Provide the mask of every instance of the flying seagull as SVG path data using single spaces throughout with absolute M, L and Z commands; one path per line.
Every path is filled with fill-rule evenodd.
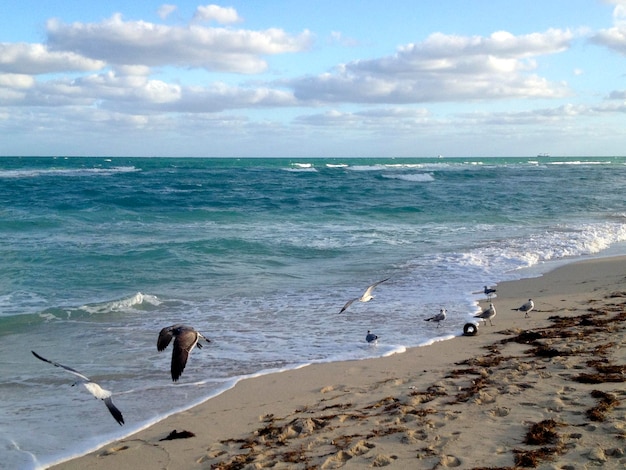
M 491 299 L 492 295 L 498 291 L 494 288 L 489 288 L 485 284 L 483 293 L 488 296 L 488 299 Z
M 445 308 L 441 308 L 439 313 L 429 318 L 423 319 L 426 321 L 433 321 L 437 323 L 437 327 L 441 326 L 440 325 L 440 322 L 446 319 L 446 314 L 447 312 Z
M 96 398 L 104 401 L 105 404 L 113 417 L 121 426 L 125 423 L 121 412 L 113 403 L 111 397 L 112 393 L 109 391 L 102 388 L 96 383 L 92 381 L 87 377 L 74 369 L 69 367 L 47 359 L 41 356 L 35 352 L 31 351 L 35 357 L 43 361 L 64 369 L 82 379 L 71 385 L 73 386 L 80 383 Z
M 483 319 L 485 326 L 488 319 L 492 327 L 493 325 L 492 320 L 496 315 L 496 310 L 493 304 L 494 303 L 490 303 L 488 308 L 484 310 L 480 313 L 474 316 L 476 318 Z
M 171 373 L 172 379 L 175 383 L 179 379 L 186 365 L 189 355 L 195 346 L 202 349 L 202 344 L 198 342 L 201 338 L 210 343 L 211 341 L 200 333 L 196 331 L 193 327 L 180 324 L 176 324 L 165 328 L 160 331 L 157 342 L 157 347 L 158 351 L 163 351 L 169 344 L 174 336 L 175 337 L 171 363 Z
M 372 294 L 373 289 L 380 284 L 390 279 L 391 278 L 387 278 L 373 284 L 369 286 L 361 296 L 350 300 L 343 306 L 339 313 L 343 313 L 354 301 L 367 302 L 373 299 L 374 297 Z
M 534 309 L 534 302 L 530 299 L 520 307 L 518 308 L 514 308 L 513 310 L 525 312 L 525 317 L 528 317 L 528 313 Z
M 366 340 L 368 343 L 372 343 L 377 341 L 379 337 L 371 332 L 369 329 L 367 332 L 366 339 Z

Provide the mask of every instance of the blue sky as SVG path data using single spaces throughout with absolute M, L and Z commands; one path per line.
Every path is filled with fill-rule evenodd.
M 227 3 L 171 2 L 24 1 L 4 5 L 0 21 L 0 155 L 204 156 L 209 157 L 328 157 L 389 156 L 406 157 L 459 156 L 626 155 L 626 0 L 547 0 L 540 2 L 497 0 L 232 1 Z

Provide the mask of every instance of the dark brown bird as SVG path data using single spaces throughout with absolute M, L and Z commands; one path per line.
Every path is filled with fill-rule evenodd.
M 162 351 L 167 348 L 173 337 L 174 339 L 173 350 L 171 364 L 171 373 L 172 379 L 175 383 L 179 379 L 186 365 L 189 355 L 195 346 L 201 349 L 203 344 L 199 343 L 199 339 L 203 339 L 210 343 L 211 341 L 200 333 L 196 331 L 193 327 L 181 324 L 176 324 L 165 328 L 160 331 L 157 342 L 157 347 L 158 351 Z

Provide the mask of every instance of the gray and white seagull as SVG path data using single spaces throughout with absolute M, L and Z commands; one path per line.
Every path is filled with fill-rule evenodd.
M 492 327 L 493 325 L 492 320 L 496 315 L 496 311 L 495 306 L 491 303 L 490 303 L 488 308 L 476 315 L 473 316 L 476 318 L 483 319 L 485 326 L 488 319 Z
M 72 368 L 47 359 L 41 356 L 35 352 L 31 351 L 36 358 L 53 365 L 64 369 L 82 379 L 71 385 L 81 384 L 97 399 L 103 400 L 109 411 L 114 418 L 121 426 L 125 423 L 121 412 L 113 403 L 111 398 L 112 394 L 111 392 L 100 387 L 100 385 L 94 382 L 86 376 Z
M 163 351 L 169 344 L 174 337 L 174 341 L 171 364 L 171 373 L 172 379 L 175 383 L 179 379 L 186 365 L 189 355 L 195 346 L 202 349 L 202 344 L 198 342 L 200 338 L 210 343 L 212 341 L 199 333 L 193 327 L 181 324 L 176 324 L 165 328 L 160 331 L 157 342 L 157 347 L 158 351 Z
M 363 294 L 359 297 L 354 298 L 348 301 L 339 312 L 340 314 L 344 312 L 353 302 L 358 301 L 363 302 L 367 302 L 373 299 L 374 297 L 372 294 L 374 288 L 380 284 L 390 279 L 391 278 L 386 278 L 371 285 L 367 288 Z
M 534 309 L 534 303 L 532 299 L 530 299 L 518 308 L 514 308 L 513 310 L 525 312 L 525 317 L 528 317 L 528 313 Z
M 446 319 L 446 316 L 447 312 L 445 308 L 441 308 L 439 313 L 429 318 L 423 319 L 426 321 L 432 321 L 437 323 L 437 327 L 441 326 L 440 325 L 440 322 Z

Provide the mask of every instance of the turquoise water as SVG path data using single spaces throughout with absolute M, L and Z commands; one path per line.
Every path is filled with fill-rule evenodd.
M 296 367 L 307 363 L 382 356 L 457 335 L 475 311 L 483 285 L 534 275 L 557 263 L 608 253 L 623 253 L 626 236 L 626 158 L 323 159 L 19 158 L 0 158 L 0 397 L 0 442 L 10 468 L 39 468 L 128 433 L 231 387 L 241 377 Z M 214 341 L 193 353 L 179 384 L 169 378 L 169 352 L 156 352 L 156 337 L 161 327 L 181 322 L 193 325 Z M 82 389 L 71 386 L 72 375 L 34 359 L 29 350 L 75 368 L 114 392 L 114 401 L 124 414 L 126 425 L 120 428 L 103 406 Z M 377 288 L 373 302 L 353 304 L 343 316 L 337 314 L 346 301 L 361 294 L 366 286 L 387 276 L 392 278 Z M 423 320 L 443 307 L 448 310 L 448 319 L 440 329 Z M 368 328 L 382 337 L 374 348 L 363 340 Z

